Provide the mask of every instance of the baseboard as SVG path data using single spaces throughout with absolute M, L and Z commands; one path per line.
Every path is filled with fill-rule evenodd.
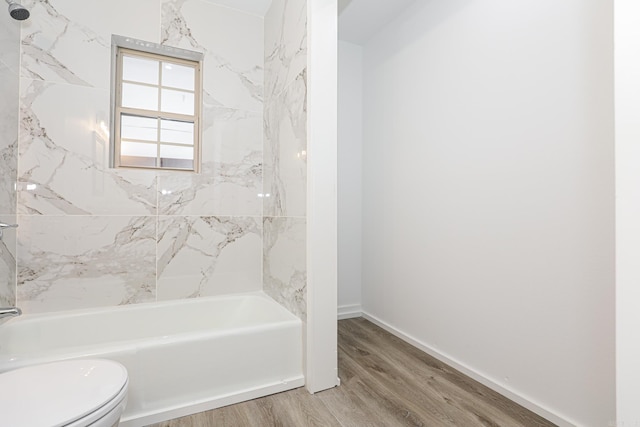
M 363 311 L 361 316 L 406 342 L 434 357 L 500 394 L 561 427 L 577 427 L 578 423 L 570 420 L 551 411 L 539 404 L 498 383 L 450 357 L 434 349 L 428 345 L 394 327 L 374 316 Z
M 119 427 L 140 427 L 206 411 L 254 399 L 304 386 L 306 380 L 302 376 L 275 383 L 244 390 L 199 401 L 189 402 L 189 404 L 165 408 L 145 413 L 138 413 L 122 420 Z
M 338 307 L 338 320 L 341 320 L 353 318 L 362 317 L 363 314 L 361 305 L 356 304 L 354 305 L 344 305 Z

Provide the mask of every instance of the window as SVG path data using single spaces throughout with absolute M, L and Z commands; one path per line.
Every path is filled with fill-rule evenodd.
M 132 45 L 132 40 L 113 37 L 118 42 L 114 49 L 115 56 L 114 100 L 112 123 L 113 147 L 113 167 L 125 167 L 198 171 L 200 150 L 201 60 L 186 59 L 201 54 L 134 41 L 134 48 L 147 47 L 144 51 L 121 45 Z M 164 50 L 182 54 L 177 56 L 157 53 Z

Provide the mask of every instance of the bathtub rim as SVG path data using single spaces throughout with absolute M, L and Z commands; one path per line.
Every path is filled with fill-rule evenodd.
M 6 319 L 0 323 L 0 331 L 3 325 L 9 325 L 13 323 L 29 323 L 44 320 L 51 318 L 64 317 L 75 318 L 90 314 L 96 314 L 133 311 L 174 306 L 193 305 L 202 304 L 212 300 L 232 300 L 247 297 L 253 297 L 267 300 L 274 303 L 282 314 L 288 316 L 292 319 L 300 319 L 276 301 L 263 291 L 251 291 L 247 292 L 223 294 L 219 295 L 200 297 L 181 299 L 176 299 L 161 301 L 152 301 L 139 303 L 110 306 L 100 306 L 87 308 L 64 310 L 40 313 L 25 313 L 17 317 Z

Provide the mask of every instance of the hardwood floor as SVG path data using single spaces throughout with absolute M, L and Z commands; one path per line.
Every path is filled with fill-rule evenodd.
M 304 388 L 153 425 L 153 427 L 217 427 L 262 426 L 303 427 L 310 426 L 335 427 L 389 426 L 539 427 L 555 426 L 549 422 L 365 320 L 361 318 L 339 321 L 339 374 L 343 385 L 311 396 Z

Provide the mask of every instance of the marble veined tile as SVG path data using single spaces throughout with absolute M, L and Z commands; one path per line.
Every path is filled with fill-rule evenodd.
M 306 162 L 307 148 L 306 109 L 306 75 L 304 71 L 280 96 L 267 103 L 265 110 L 264 130 L 265 134 L 264 159 L 264 216 L 295 216 L 302 217 L 306 215 L 306 179 L 307 175 Z
M 11 70 L 7 66 L 0 62 L 0 182 L 0 214 L 16 214 L 16 193 L 15 188 L 17 177 L 18 123 L 18 105 L 19 95 L 18 91 L 19 81 L 18 75 Z
M 76 0 L 27 0 L 22 3 L 30 9 L 31 17 L 22 25 L 22 75 L 34 79 L 108 89 L 110 85 L 111 61 L 111 34 L 117 34 L 157 43 L 159 42 L 160 20 L 160 7 L 159 0 L 84 0 L 80 3 Z
M 162 44 L 201 52 L 205 53 L 203 71 L 203 88 L 206 96 L 213 105 L 258 112 L 262 112 L 264 47 L 263 40 L 263 20 L 259 17 L 201 0 L 162 0 Z
M 109 94 L 107 90 L 23 79 L 21 102 L 21 128 L 18 196 L 20 213 L 36 215 L 87 215 L 91 214 L 102 215 L 112 214 L 135 215 L 155 214 L 157 201 L 156 175 L 154 171 L 123 169 L 113 169 L 109 167 L 109 147 L 108 124 Z
M 261 289 L 262 230 L 259 218 L 243 217 L 201 217 L 191 216 L 165 217 L 161 216 L 159 220 L 157 273 L 158 277 L 158 300 L 189 298 L 239 292 L 257 291 Z
M 10 17 L 10 15 L 4 11 L 0 15 L 0 68 L 3 64 L 17 75 L 19 73 L 20 51 L 20 23 Z
M 16 223 L 16 200 L 15 185 L 17 174 L 17 159 L 19 80 L 18 72 L 19 54 L 19 24 L 12 20 L 7 13 L 2 13 L 0 19 L 0 221 L 11 224 Z M 16 263 L 15 259 L 17 230 L 8 228 L 0 242 L 0 306 L 14 306 L 16 302 Z
M 306 320 L 306 280 L 307 275 L 306 268 L 306 220 L 302 218 L 276 218 L 268 217 L 264 219 L 263 228 L 264 242 L 263 269 L 264 291 L 275 300 L 304 321 Z
M 155 300 L 156 217 L 134 216 L 90 216 L 82 217 L 60 216 L 20 216 L 19 220 L 20 226 L 17 249 L 18 271 L 18 303 L 25 312 L 32 313 L 105 306 L 114 306 Z
M 231 109 L 214 107 L 206 109 L 204 115 L 204 128 L 202 147 L 202 169 L 199 174 L 187 173 L 161 174 L 159 180 L 159 213 L 167 215 L 260 216 L 262 212 L 262 200 L 260 196 L 262 189 L 262 114 Z
M 13 306 L 16 304 L 16 262 L 15 256 L 16 250 L 16 236 L 18 231 L 14 229 L 10 229 L 3 232 L 3 237 L 0 241 L 0 307 Z M 15 215 L 0 216 L 0 221 L 9 224 L 13 224 L 17 221 Z
M 273 0 L 272 4 L 265 17 L 265 98 L 267 102 L 276 97 L 289 85 L 294 82 L 307 66 L 307 19 L 306 0 Z

